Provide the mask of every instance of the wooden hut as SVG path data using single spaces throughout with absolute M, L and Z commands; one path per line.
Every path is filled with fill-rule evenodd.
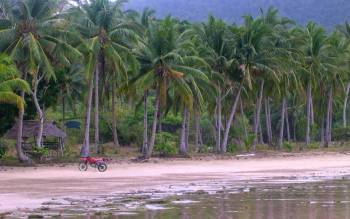
M 64 140 L 67 136 L 65 132 L 60 129 L 51 121 L 45 121 L 43 128 L 43 146 L 51 150 L 59 151 L 63 155 L 64 147 Z M 33 143 L 28 142 L 34 138 L 34 142 L 37 135 L 38 135 L 40 122 L 33 120 L 24 120 L 23 123 L 22 136 L 23 140 L 22 142 L 22 146 L 24 150 L 29 150 L 33 147 Z M 6 133 L 5 137 L 9 139 L 17 139 L 18 127 L 18 122 Z M 56 140 L 48 140 L 52 138 Z

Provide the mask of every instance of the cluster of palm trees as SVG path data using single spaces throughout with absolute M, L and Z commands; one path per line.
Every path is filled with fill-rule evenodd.
M 155 19 L 153 10 L 146 9 L 140 14 L 132 10 L 122 11 L 123 1 L 99 0 L 70 1 L 58 0 L 3 0 L 0 4 L 0 51 L 6 55 L 0 56 L 0 101 L 18 104 L 19 110 L 18 122 L 22 125 L 24 110 L 23 98 L 26 94 L 32 97 L 41 127 L 35 143 L 42 146 L 42 130 L 45 117 L 45 108 L 38 98 L 38 89 L 51 89 L 41 85 L 56 80 L 56 75 L 63 71 L 65 81 L 60 90 L 64 117 L 66 99 L 72 92 L 85 94 L 85 98 L 77 101 L 85 102 L 84 140 L 80 155 L 88 156 L 90 152 L 90 127 L 93 109 L 94 115 L 94 143 L 100 153 L 100 103 L 111 101 L 113 142 L 118 147 L 116 104 L 118 98 L 142 102 L 144 106 L 144 126 L 142 152 L 146 158 L 151 157 L 156 141 L 156 135 L 161 129 L 162 120 L 169 113 L 182 113 L 182 125 L 179 138 L 179 153 L 186 155 L 189 150 L 190 121 L 193 116 L 195 134 L 194 143 L 196 151 L 200 151 L 203 144 L 201 124 L 202 115 L 209 117 L 214 125 L 215 152 L 225 153 L 233 140 L 231 134 L 238 116 L 250 119 L 252 126 L 251 131 L 245 127 L 246 138 L 250 131 L 254 138 L 253 147 L 264 142 L 281 149 L 285 140 L 296 139 L 296 127 L 304 129 L 305 146 L 309 145 L 313 137 L 317 136 L 326 147 L 331 143 L 335 109 L 340 108 L 343 113 L 341 126 L 347 127 L 347 103 L 350 90 L 349 61 L 350 26 L 346 24 L 331 33 L 311 21 L 306 27 L 298 26 L 292 21 L 279 15 L 274 8 L 264 11 L 257 17 L 245 16 L 243 25 L 229 24 L 212 16 L 204 23 L 195 24 L 168 17 L 161 20 Z M 17 144 L 18 155 L 21 161 L 28 160 L 21 151 L 22 134 L 19 130 Z M 154 107 L 152 124 L 148 124 L 148 108 L 150 100 Z M 74 90 L 69 84 L 83 82 L 84 89 L 80 91 Z M 1 67 L 3 62 L 7 63 L 8 68 Z M 311 135 L 316 130 L 320 130 L 318 135 Z M 18 70 L 12 70 L 15 64 Z M 20 90 L 19 96 L 14 94 Z

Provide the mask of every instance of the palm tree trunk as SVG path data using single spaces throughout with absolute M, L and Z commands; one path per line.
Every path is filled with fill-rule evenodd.
M 81 150 L 80 155 L 81 153 L 81 157 L 88 157 L 90 153 L 90 121 L 92 105 L 94 83 L 93 82 L 93 78 L 92 76 L 90 80 L 89 78 L 88 93 L 86 105 L 86 111 L 85 124 L 84 137 L 84 141 Z
M 119 143 L 117 130 L 117 126 L 116 103 L 116 87 L 115 83 L 112 83 L 112 126 L 113 140 L 115 148 L 120 146 Z
M 309 82 L 307 89 L 307 116 L 306 133 L 305 141 L 307 147 L 309 145 L 311 141 L 310 137 L 310 133 L 311 117 L 311 105 L 312 105 L 311 101 L 312 97 L 311 90 L 311 82 Z
M 159 111 L 160 105 L 160 97 L 159 88 L 157 88 L 156 97 L 155 105 L 155 109 L 153 117 L 152 131 L 151 136 L 149 143 L 148 150 L 147 148 L 146 158 L 150 158 L 152 154 L 156 138 L 157 124 L 157 116 Z
M 216 108 L 217 118 L 216 116 L 217 121 L 216 128 L 216 152 L 220 153 L 221 151 L 221 136 L 222 120 L 221 116 L 222 112 L 221 101 L 221 90 L 219 90 L 219 94 L 217 98 L 216 105 L 217 105 Z
M 260 145 L 264 145 L 264 138 L 262 128 L 261 121 L 260 119 L 259 126 L 259 143 Z
M 188 108 L 186 112 L 187 113 L 186 118 L 186 131 L 185 135 L 186 134 L 185 138 L 186 148 L 188 152 L 189 147 L 189 143 L 190 127 L 190 112 Z
M 247 128 L 245 122 L 245 116 L 243 104 L 242 98 L 240 98 L 240 110 L 243 127 L 246 140 L 248 137 L 248 133 Z
M 265 120 L 266 124 L 267 136 L 267 140 L 269 145 L 272 145 L 272 129 L 271 120 L 270 103 L 269 98 L 265 98 L 265 115 L 266 119 Z
M 328 93 L 328 97 L 327 114 L 326 123 L 325 138 L 325 142 L 324 147 L 328 148 L 330 143 L 331 143 L 331 139 L 332 123 L 332 114 L 333 96 L 333 88 L 332 85 L 329 89 Z
M 36 78 L 35 80 L 32 94 L 33 100 L 34 103 L 39 117 L 39 127 L 38 132 L 36 138 L 36 146 L 38 147 L 42 147 L 43 130 L 44 122 L 44 113 L 40 106 L 37 96 L 38 86 L 40 82 L 43 78 L 44 77 L 39 77 L 41 78 Z
M 315 122 L 314 113 L 314 109 L 313 98 L 311 94 L 310 99 L 310 109 L 311 123 L 311 128 L 313 126 Z
M 233 103 L 230 114 L 229 118 L 227 122 L 226 127 L 224 134 L 224 136 L 221 148 L 221 152 L 224 153 L 227 151 L 227 147 L 229 134 L 231 126 L 232 123 L 236 112 L 238 103 L 241 95 L 241 92 L 243 88 L 243 79 L 239 86 L 238 91 Z
M 143 124 L 144 128 L 143 133 L 143 140 L 142 153 L 145 154 L 146 154 L 148 146 L 148 109 L 147 111 L 148 107 L 148 91 L 145 91 L 144 96 L 144 119 Z
M 264 81 L 262 78 L 260 85 L 260 87 L 259 96 L 257 100 L 255 113 L 254 124 L 254 132 L 255 138 L 252 146 L 254 151 L 258 140 L 258 136 L 260 120 L 261 108 L 263 95 L 264 85 Z
M 23 140 L 23 123 L 24 113 L 24 109 L 20 109 L 19 111 L 18 124 L 17 140 L 16 144 L 16 148 L 17 156 L 20 162 L 24 162 L 25 163 L 30 161 L 30 160 L 23 152 L 22 146 Z M 25 92 L 23 91 L 21 91 L 21 96 L 24 101 Z M 24 74 L 24 80 L 28 79 L 27 78 L 27 74 L 25 72 Z
M 65 97 L 63 93 L 64 92 L 61 93 L 62 97 L 62 123 L 65 128 Z
M 325 123 L 325 119 L 323 114 L 322 113 L 321 127 L 321 131 L 320 136 L 321 144 L 324 145 L 325 145 L 325 127 L 324 129 Z
M 291 139 L 290 128 L 289 118 L 288 109 L 288 104 L 286 104 L 285 115 L 285 121 L 286 127 L 287 137 L 288 143 Z
M 350 88 L 350 81 L 347 85 L 346 94 L 344 99 L 343 114 L 343 125 L 345 129 L 347 126 L 347 105 L 349 96 Z
M 187 155 L 187 145 L 186 141 L 187 135 L 187 129 L 188 121 L 187 123 L 188 117 L 188 108 L 189 107 L 185 106 L 183 114 L 183 118 L 181 131 L 180 142 L 180 148 L 179 153 L 182 155 Z
M 294 113 L 293 116 L 293 139 L 296 143 L 297 139 L 297 130 L 296 132 L 297 126 L 296 128 L 297 124 L 296 119 Z
M 201 116 L 199 111 L 198 108 L 195 112 L 195 149 L 197 153 L 199 152 L 202 146 L 200 141 L 201 135 L 200 137 L 201 133 L 200 128 L 201 130 L 200 123 L 200 116 Z
M 282 101 L 281 114 L 281 120 L 280 120 L 281 122 L 279 135 L 278 144 L 277 143 L 278 149 L 282 149 L 284 134 L 284 126 L 285 118 L 286 102 L 286 98 L 284 97 Z
M 159 109 L 158 116 L 158 128 L 157 132 L 159 133 L 162 132 L 162 114 L 161 109 Z
M 97 66 L 95 74 L 95 109 L 94 116 L 95 134 L 94 133 L 95 141 L 95 146 L 97 150 L 98 155 L 99 154 L 101 153 L 101 149 L 99 143 L 99 77 L 100 67 L 100 63 L 98 63 Z

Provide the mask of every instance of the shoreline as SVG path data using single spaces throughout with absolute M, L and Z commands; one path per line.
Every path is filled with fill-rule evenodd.
M 77 165 L 26 167 L 2 167 L 0 174 L 0 213 L 9 212 L 19 209 L 27 211 L 42 207 L 42 203 L 70 198 L 106 197 L 127 194 L 136 194 L 149 191 L 157 191 L 170 194 L 182 191 L 194 192 L 200 190 L 217 190 L 223 187 L 228 186 L 275 183 L 279 184 L 286 183 L 302 183 L 347 178 L 350 174 L 350 154 L 338 153 L 324 153 L 320 154 L 308 154 L 288 156 L 264 157 L 260 158 L 252 157 L 242 159 L 208 160 L 186 160 L 182 159 L 164 160 L 155 159 L 145 163 L 112 163 L 106 172 L 101 173 L 90 167 L 87 172 L 79 172 Z

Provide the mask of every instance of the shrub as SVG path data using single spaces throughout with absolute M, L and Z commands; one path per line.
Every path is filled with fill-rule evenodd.
M 208 153 L 209 153 L 213 152 L 214 148 L 214 147 L 209 145 L 203 144 L 200 149 L 199 152 L 200 153 L 205 153 L 203 154 Z
M 6 154 L 7 150 L 8 149 L 4 143 L 4 142 L 1 141 L 1 138 L 0 140 L 0 159 L 4 158 Z
M 350 127 L 336 127 L 338 128 L 334 128 L 332 134 L 333 140 L 338 141 L 349 141 L 350 139 Z
M 253 134 L 249 134 L 248 136 L 244 141 L 244 145 L 247 152 L 249 152 L 253 144 L 255 137 L 255 135 Z
M 293 147 L 291 143 L 289 142 L 284 142 L 283 144 L 283 148 L 290 152 L 292 151 Z
M 157 139 L 156 144 L 154 148 L 155 152 L 159 153 L 162 156 L 168 156 L 173 155 L 177 153 L 177 143 L 176 139 L 177 137 L 169 133 L 165 132 L 162 132 L 157 134 Z
M 49 154 L 49 149 L 44 147 L 34 147 L 33 150 L 33 152 L 37 153 L 37 155 L 41 157 L 44 156 L 48 156 Z
M 229 146 L 228 144 L 227 152 L 230 153 L 236 153 L 237 152 L 239 147 L 238 146 L 237 144 L 230 144 Z

